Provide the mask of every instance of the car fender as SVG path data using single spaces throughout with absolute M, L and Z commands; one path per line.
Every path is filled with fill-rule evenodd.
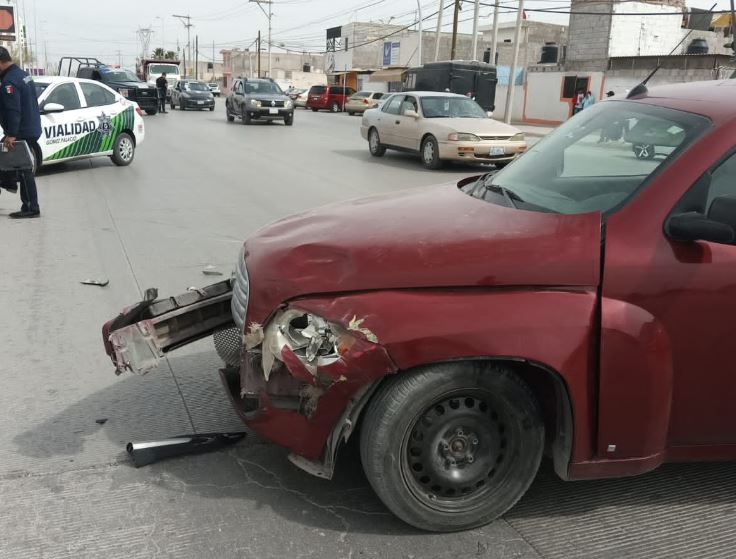
M 593 399 L 596 387 L 595 376 L 597 353 L 597 294 L 594 289 L 534 288 L 498 288 L 494 289 L 466 289 L 378 291 L 323 298 L 305 298 L 293 301 L 291 306 L 320 316 L 369 338 L 384 348 L 399 371 L 409 370 L 420 365 L 457 360 L 485 358 L 527 361 L 557 373 L 565 383 L 573 421 L 571 461 L 587 461 L 593 457 L 596 413 Z M 371 382 L 387 374 L 380 370 L 373 379 L 363 376 L 363 382 Z

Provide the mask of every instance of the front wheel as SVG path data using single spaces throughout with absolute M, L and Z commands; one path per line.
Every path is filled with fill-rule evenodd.
M 428 531 L 447 532 L 469 529 L 489 523 L 510 509 L 528 489 L 538 470 L 544 446 L 544 427 L 539 406 L 527 385 L 506 366 L 473 362 L 428 366 L 390 379 L 383 384 L 370 404 L 361 429 L 361 460 L 369 482 L 387 507 L 408 524 Z
M 158 111 L 155 109 L 149 109 L 145 111 L 146 113 L 147 114 L 152 116 L 157 114 Z
M 438 144 L 436 139 L 432 136 L 428 136 L 423 142 L 421 147 L 422 161 L 426 168 L 434 170 L 442 168 L 443 163 L 440 157 Z
M 173 101 L 173 99 L 170 104 L 170 107 L 172 111 L 176 109 L 176 107 Z
M 124 132 L 119 134 L 115 140 L 113 147 L 113 154 L 111 158 L 114 163 L 119 166 L 127 166 L 133 161 L 135 153 L 135 143 L 130 134 Z
M 335 113 L 340 112 L 340 106 L 337 102 L 333 102 L 330 108 L 331 112 Z
M 312 108 L 312 111 L 316 113 L 317 111 L 318 113 L 318 108 Z
M 293 114 L 290 115 L 284 118 L 284 124 L 287 126 L 292 126 L 294 121 L 294 117 Z
M 242 109 L 242 114 L 241 116 L 243 125 L 250 125 L 251 122 L 251 118 L 249 113 L 244 109 Z

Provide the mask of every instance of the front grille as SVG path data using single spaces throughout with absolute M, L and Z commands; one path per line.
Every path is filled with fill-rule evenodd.
M 261 103 L 261 107 L 266 108 L 274 107 L 279 108 L 283 108 L 284 106 L 284 101 L 280 101 L 262 100 Z
M 241 333 L 244 329 L 249 295 L 249 281 L 245 261 L 245 246 L 239 256 L 233 281 L 233 294 L 231 304 L 233 319 Z
M 483 140 L 506 141 L 509 140 L 511 136 L 490 136 L 480 135 L 482 136 L 478 136 Z

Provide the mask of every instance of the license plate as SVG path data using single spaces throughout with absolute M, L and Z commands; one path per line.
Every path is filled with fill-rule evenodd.
M 277 115 L 279 112 L 277 108 L 270 108 L 269 110 L 269 114 L 273 115 Z
M 490 151 L 490 155 L 493 156 L 500 156 L 505 155 L 505 148 L 501 147 L 492 147 Z
M 197 104 L 202 105 L 204 104 L 204 101 L 197 101 Z

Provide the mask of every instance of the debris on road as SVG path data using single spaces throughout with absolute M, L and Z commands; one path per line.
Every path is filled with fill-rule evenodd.
M 103 287 L 107 286 L 109 284 L 109 280 L 105 279 L 104 280 L 100 279 L 85 279 L 87 280 L 82 280 L 80 283 L 84 285 L 91 285 Z
M 108 420 L 108 418 L 99 418 L 101 419 L 96 419 L 95 422 L 100 425 L 104 425 Z
M 216 266 L 212 265 L 206 265 L 202 271 L 204 275 L 217 276 L 221 276 L 224 274 L 218 270 Z
M 183 435 L 162 440 L 136 443 L 131 442 L 126 445 L 126 450 L 131 457 L 136 467 L 140 467 L 154 463 L 162 459 L 190 454 L 197 454 L 214 451 L 233 444 L 245 438 L 246 432 L 236 432 L 234 433 L 218 433 Z

